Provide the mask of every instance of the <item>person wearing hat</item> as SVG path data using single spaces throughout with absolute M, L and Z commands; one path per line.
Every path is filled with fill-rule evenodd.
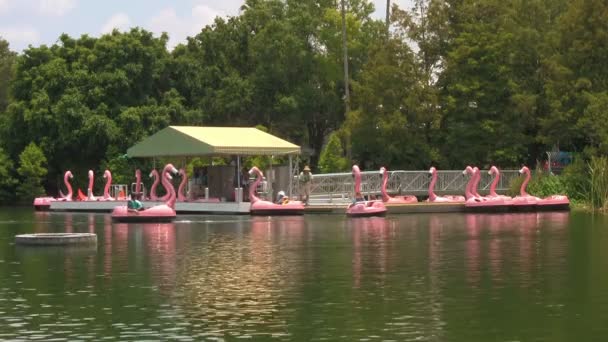
M 304 202 L 307 206 L 309 200 L 312 184 L 312 175 L 311 170 L 307 164 L 303 170 L 300 174 L 298 179 L 300 184 L 300 200 Z

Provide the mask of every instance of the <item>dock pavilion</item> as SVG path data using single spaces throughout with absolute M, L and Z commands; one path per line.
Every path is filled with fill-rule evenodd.
M 294 175 L 293 155 L 298 156 L 301 152 L 301 147 L 273 135 L 252 127 L 213 127 L 191 126 L 168 126 L 134 145 L 127 150 L 127 156 L 134 158 L 154 158 L 169 157 L 173 158 L 208 157 L 217 157 L 236 156 L 236 171 L 241 170 L 241 156 L 259 156 L 263 155 L 276 156 L 289 156 L 288 175 Z M 242 186 L 240 177 L 237 177 L 237 186 L 235 200 L 238 204 L 242 204 Z M 293 189 L 293 177 L 289 176 L 289 190 Z M 201 203 L 190 203 L 194 205 Z

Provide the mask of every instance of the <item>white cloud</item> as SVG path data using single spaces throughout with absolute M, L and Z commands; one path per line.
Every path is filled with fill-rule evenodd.
M 44 15 L 58 16 L 62 16 L 64 15 L 76 7 L 77 3 L 77 0 L 39 0 L 38 7 L 39 12 Z
M 120 12 L 111 16 L 101 28 L 101 33 L 110 33 L 115 28 L 124 31 L 128 30 L 131 25 L 131 22 L 127 14 Z
M 0 0 L 0 14 L 6 13 L 11 8 L 11 4 L 10 4 L 9 0 Z
M 186 37 L 195 35 L 205 26 L 213 23 L 216 16 L 224 16 L 224 13 L 201 4 L 198 4 L 193 7 L 188 15 L 180 17 L 172 7 L 163 9 L 155 16 L 150 19 L 148 27 L 151 31 L 159 34 L 166 31 L 169 35 L 168 49 L 172 49 L 178 44 L 185 41 Z
M 35 45 L 40 41 L 40 33 L 35 29 L 31 27 L 0 27 L 0 36 L 6 40 L 10 43 L 12 50 L 14 46 L 26 46 L 30 44 Z

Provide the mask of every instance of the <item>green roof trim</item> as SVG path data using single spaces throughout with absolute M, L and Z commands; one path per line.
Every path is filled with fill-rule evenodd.
M 299 146 L 262 131 L 256 128 L 244 127 L 209 127 L 187 126 L 169 126 L 150 136 L 128 149 L 127 153 L 129 157 L 162 157 L 185 156 L 209 156 L 232 155 L 277 155 L 300 154 L 301 150 Z

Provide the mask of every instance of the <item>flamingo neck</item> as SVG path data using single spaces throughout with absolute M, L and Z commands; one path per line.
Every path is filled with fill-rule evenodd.
M 161 181 L 168 193 L 168 198 L 164 201 L 166 201 L 166 205 L 174 209 L 175 205 L 175 198 L 176 200 L 175 191 L 172 185 L 169 181 L 167 177 L 167 175 L 171 168 L 167 166 L 163 169 L 162 174 L 162 179 Z
M 529 170 L 527 169 L 523 171 L 526 173 L 526 177 L 524 181 L 521 186 L 520 191 L 520 196 L 525 197 L 526 197 L 530 195 L 526 192 L 527 183 L 528 184 L 531 178 L 531 175 Z
M 71 200 L 73 195 L 73 191 L 70 183 L 69 180 L 68 174 L 66 172 L 66 174 L 64 177 L 64 185 L 65 183 L 67 190 L 68 188 L 68 193 L 66 197 L 69 200 Z
M 167 202 L 167 205 L 173 209 L 175 209 L 176 195 L 175 190 L 172 185 L 168 188 L 170 189 L 170 194 L 169 198 Z
M 139 170 L 137 170 L 136 173 L 136 187 L 135 191 L 138 193 L 142 192 L 141 191 L 141 174 Z
M 465 188 L 465 197 L 467 200 L 473 197 L 474 197 L 471 191 L 471 188 L 474 181 L 474 174 L 471 174 L 471 176 Z
M 437 172 L 435 171 L 433 172 L 432 173 L 432 178 L 430 183 L 428 192 L 429 194 L 429 199 L 430 201 L 434 201 L 435 200 L 437 196 L 434 193 L 434 189 L 437 179 Z
M 184 193 L 184 189 L 187 182 L 187 175 L 185 170 L 183 169 L 180 170 L 180 175 L 182 175 L 182 179 L 179 186 L 178 191 L 178 199 L 181 201 L 185 201 L 186 197 Z
M 150 190 L 150 197 L 153 201 L 158 199 L 158 197 L 156 193 L 156 189 L 158 185 L 160 182 L 158 171 L 154 169 L 152 172 L 152 176 L 154 177 L 154 181 L 152 186 Z
M 354 172 L 355 178 L 355 196 L 358 194 L 360 194 L 361 188 L 361 178 L 360 171 L 357 167 Z
M 249 194 L 250 202 L 253 203 L 261 200 L 256 196 L 256 190 L 259 184 L 262 180 L 262 175 L 260 171 L 256 169 L 254 170 L 257 174 L 256 180 L 253 183 L 249 188 Z
M 495 189 L 499 181 L 500 177 L 500 172 L 496 169 L 495 171 L 494 169 L 495 175 L 493 182 L 491 183 L 490 190 L 490 195 L 496 197 L 497 195 Z
M 388 175 L 388 171 L 385 170 L 383 174 L 383 178 L 381 190 L 382 194 L 383 201 L 385 202 L 389 201 L 390 197 L 387 192 L 386 187 L 387 189 Z
M 160 197 L 160 200 L 164 201 L 168 201 L 170 197 L 172 189 L 173 191 L 174 189 L 173 184 L 167 179 L 165 179 L 165 173 L 169 172 L 170 171 L 167 168 L 163 169 L 162 174 L 158 176 L 161 177 L 161 183 L 165 189 L 166 193 L 164 196 Z
M 89 176 L 88 191 L 91 197 L 92 195 L 93 197 L 93 191 L 94 175 L 91 173 Z
M 104 188 L 104 198 L 110 198 L 109 190 L 111 185 L 112 179 L 111 175 L 108 171 L 106 184 Z
M 481 175 L 479 170 L 475 171 L 474 169 L 474 176 L 473 174 L 474 181 L 472 184 L 470 191 L 475 197 L 481 197 L 477 191 L 479 182 L 480 182 Z

